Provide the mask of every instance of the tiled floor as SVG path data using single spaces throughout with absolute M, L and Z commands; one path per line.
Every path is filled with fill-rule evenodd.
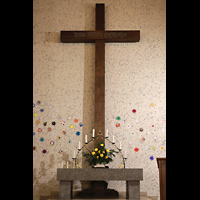
M 140 197 L 140 200 L 153 200 L 147 197 Z M 101 199 L 72 199 L 75 200 L 103 200 Z M 103 199 L 106 200 L 120 200 L 118 199 Z M 60 200 L 58 199 L 47 199 L 50 200 Z M 128 200 L 126 199 L 120 199 L 123 200 Z
M 155 198 L 148 197 L 147 198 L 146 193 L 141 193 L 140 198 L 140 200 L 157 200 L 157 198 L 153 197 Z M 119 199 L 122 200 L 127 200 L 125 194 L 126 193 L 120 193 L 120 195 L 118 199 L 105 199 L 104 200 L 119 200 Z M 72 199 L 75 200 L 101 200 L 103 199 Z M 46 199 L 49 200 L 60 200 L 58 199 Z

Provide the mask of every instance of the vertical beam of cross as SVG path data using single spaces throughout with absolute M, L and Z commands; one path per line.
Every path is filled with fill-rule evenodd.
M 96 138 L 93 145 L 97 146 L 98 142 L 102 141 L 105 142 L 105 141 L 102 136 L 105 136 L 105 40 L 95 40 L 95 126 L 94 124 L 95 130 L 95 136 Z M 105 29 L 105 9 L 104 4 L 96 4 L 96 31 L 104 31 Z
M 95 146 L 101 141 L 105 142 L 104 135 L 105 137 L 105 42 L 139 42 L 140 38 L 140 30 L 125 30 L 105 31 L 105 9 L 104 4 L 96 4 L 96 22 L 95 31 L 61 31 L 60 37 L 60 41 L 66 43 L 95 43 L 95 123 L 94 121 L 95 134 L 96 140 L 95 138 L 94 144 Z

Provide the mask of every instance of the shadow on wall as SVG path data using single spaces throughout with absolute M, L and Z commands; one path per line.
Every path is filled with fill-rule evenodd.
M 64 152 L 63 151 L 62 156 L 56 163 L 55 161 L 54 154 L 51 154 L 49 157 L 49 163 L 47 166 L 44 161 L 41 161 L 40 164 L 39 173 L 36 171 L 39 169 L 35 168 L 33 170 L 33 200 L 44 200 L 53 198 L 58 197 L 59 186 L 59 182 L 57 179 L 57 167 L 58 169 L 61 165 L 62 161 L 65 161 L 65 164 L 68 160 L 69 166 L 71 169 L 73 166 L 73 160 L 72 162 L 70 158 L 69 160 L 69 154 L 67 154 Z M 66 168 L 66 163 L 64 166 L 64 168 Z M 51 196 L 46 196 L 49 195 Z

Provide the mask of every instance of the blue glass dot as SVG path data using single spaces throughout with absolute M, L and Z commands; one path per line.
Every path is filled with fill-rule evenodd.
M 154 160 L 154 157 L 152 156 L 150 156 L 150 160 Z
M 78 132 L 77 130 L 76 135 L 79 136 L 80 134 L 79 130 Z

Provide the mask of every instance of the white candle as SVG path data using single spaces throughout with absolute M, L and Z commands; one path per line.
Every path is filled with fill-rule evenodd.
M 64 165 L 64 161 L 62 161 L 61 166 L 62 169 Z
M 67 163 L 67 168 L 69 168 L 68 164 L 68 160 Z
M 120 145 L 119 149 L 122 149 L 121 145 L 121 141 L 120 140 Z
M 74 152 L 74 157 L 72 158 L 75 158 L 75 149 Z
M 105 137 L 108 137 L 108 129 L 106 129 L 106 132 Z
M 81 145 L 79 140 L 79 149 L 81 149 Z
M 85 143 L 87 143 L 87 135 L 85 135 Z
M 93 129 L 93 134 L 92 136 L 94 139 L 95 135 L 95 129 Z
M 115 143 L 114 138 L 114 134 L 113 137 L 113 143 Z
M 127 150 L 125 150 L 125 158 L 127 158 Z

